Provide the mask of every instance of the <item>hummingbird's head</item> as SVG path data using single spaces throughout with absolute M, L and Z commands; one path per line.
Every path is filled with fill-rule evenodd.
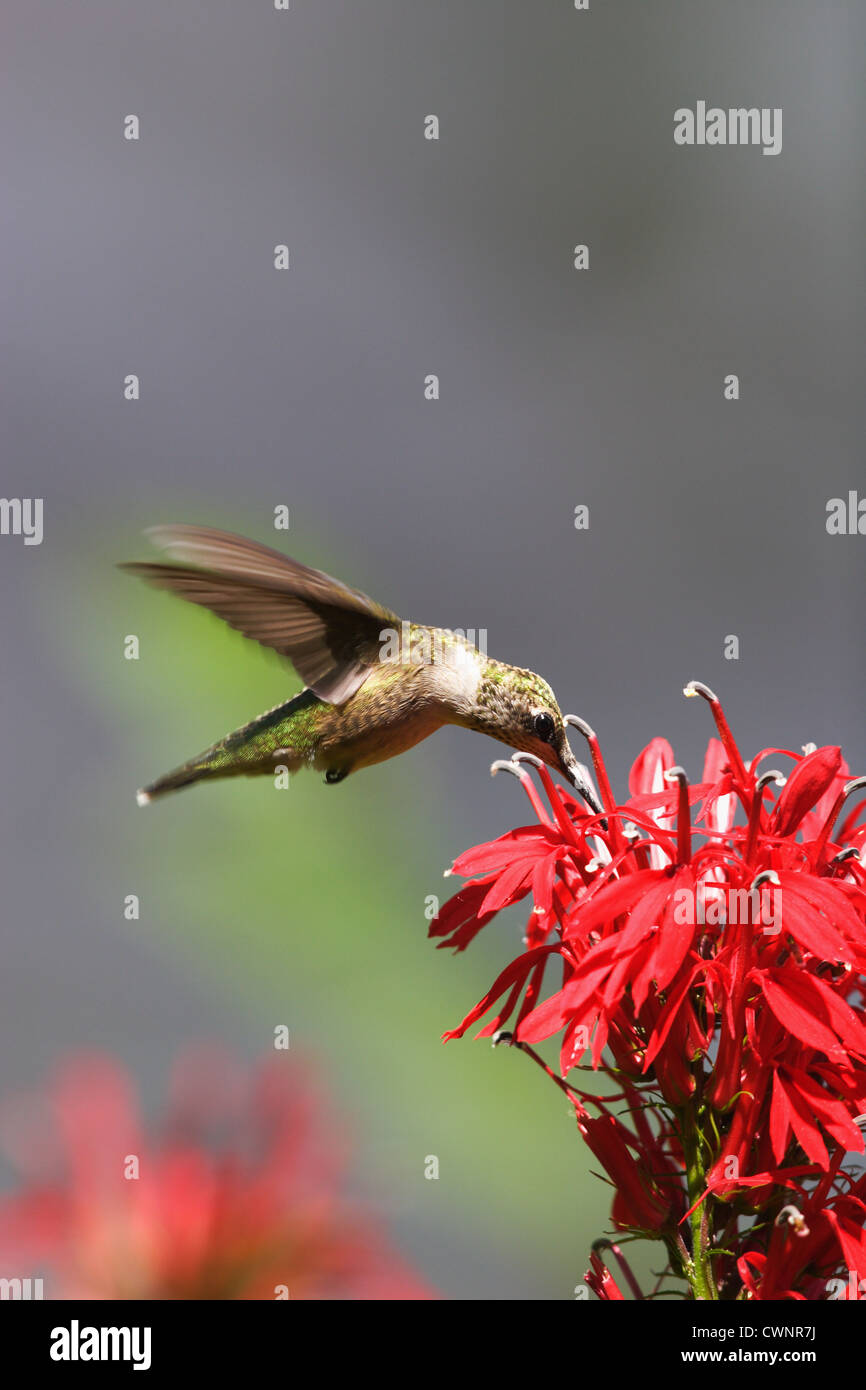
M 596 813 L 601 811 L 589 774 L 575 758 L 567 741 L 563 717 L 551 687 L 534 672 L 511 667 L 490 670 L 480 686 L 480 711 L 484 730 L 516 750 L 532 754 L 566 778 Z

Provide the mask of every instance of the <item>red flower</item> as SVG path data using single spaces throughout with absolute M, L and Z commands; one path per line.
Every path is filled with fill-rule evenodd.
M 462 950 L 501 908 L 531 897 L 526 951 L 503 970 L 485 997 L 446 1038 L 456 1037 L 497 1007 L 481 1036 L 496 1031 L 513 1018 L 513 1040 L 525 1049 L 555 1035 L 560 1039 L 560 1085 L 573 1095 L 580 1129 L 618 1188 L 613 1214 L 615 1228 L 658 1232 L 670 1246 L 688 1207 L 693 1242 L 706 1240 L 707 1203 L 727 1250 L 735 1246 L 740 1215 L 760 1210 L 781 1185 L 831 1171 L 846 1151 L 864 1151 L 863 1136 L 855 1120 L 866 1108 L 866 874 L 858 853 L 866 838 L 862 799 L 841 819 L 847 797 L 866 788 L 866 778 L 852 782 L 839 748 L 769 749 L 745 763 L 714 693 L 694 682 L 685 693 L 702 695 L 711 706 L 719 737 L 709 741 L 701 783 L 690 786 L 667 741 L 654 739 L 633 764 L 627 801 L 616 804 L 596 737 L 582 721 L 571 720 L 589 740 L 604 812 L 592 816 L 538 767 L 548 805 L 542 803 L 526 765 L 538 761 L 519 754 L 506 766 L 520 778 L 539 821 L 460 856 L 453 869 L 470 880 L 431 925 L 431 934 Z M 707 1256 L 697 1276 L 707 1285 L 699 1297 L 736 1286 L 760 1287 L 782 1236 L 770 1249 L 744 1248 L 736 1258 Z M 592 1067 L 608 1071 L 623 1091 L 632 1129 L 567 1079 L 589 1049 Z M 844 1218 L 831 1206 L 814 1223 L 823 1234 L 856 1220 L 850 1195 Z M 759 769 L 769 755 L 793 762 L 789 777 Z M 541 985 L 554 966 L 560 978 L 543 999 Z M 636 1125 L 654 1106 L 655 1128 Z
M 789 1184 L 797 1200 L 782 1207 L 762 1241 L 760 1250 L 753 1241 L 738 1260 L 738 1270 L 749 1297 L 759 1300 L 807 1299 L 845 1301 L 866 1299 L 866 1241 L 863 1226 L 866 1215 L 866 1174 L 853 1181 L 840 1171 L 838 1159 L 831 1172 L 809 1191 L 798 1182 Z
M 184 1055 L 174 1072 L 170 1108 L 158 1133 L 142 1124 L 129 1078 L 113 1060 L 99 1055 L 77 1057 L 63 1066 L 48 1089 L 7 1105 L 2 1116 L 3 1145 L 24 1173 L 24 1185 L 0 1202 L 0 1267 L 5 1277 L 44 1276 L 46 1297 L 97 1299 L 262 1299 L 289 1298 L 414 1299 L 434 1296 L 392 1252 L 374 1227 L 342 1199 L 332 1134 L 323 1124 L 313 1089 L 286 1076 L 285 1062 L 273 1060 L 248 1077 L 233 1061 L 203 1051 Z

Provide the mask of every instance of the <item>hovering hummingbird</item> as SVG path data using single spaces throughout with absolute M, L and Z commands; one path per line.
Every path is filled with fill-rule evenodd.
M 490 659 L 459 633 L 406 622 L 359 591 L 264 546 L 227 532 L 186 525 L 154 527 L 145 534 L 168 555 L 170 563 L 128 563 L 120 567 L 211 611 L 244 634 L 288 658 L 307 687 L 297 695 L 223 738 L 210 748 L 136 793 L 140 804 L 204 779 L 270 772 L 282 765 L 292 772 L 306 765 L 323 771 L 328 784 L 339 783 L 352 772 L 404 752 L 447 723 L 483 732 L 515 749 L 531 753 L 562 774 L 597 813 L 601 811 L 586 770 L 575 759 L 566 739 L 562 716 L 550 686 L 535 673 Z

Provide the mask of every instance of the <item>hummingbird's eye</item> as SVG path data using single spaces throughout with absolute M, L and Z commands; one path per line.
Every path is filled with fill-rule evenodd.
M 534 732 L 541 739 L 546 742 L 550 742 L 555 732 L 555 722 L 552 716 L 546 712 L 542 712 L 534 716 L 533 723 Z

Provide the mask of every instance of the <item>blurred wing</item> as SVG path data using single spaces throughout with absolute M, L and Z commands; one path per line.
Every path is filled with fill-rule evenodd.
M 210 529 L 179 525 L 154 528 L 146 533 L 175 563 L 129 563 L 120 567 L 213 612 L 244 635 L 276 650 L 291 661 L 303 681 L 322 699 L 337 705 L 345 701 L 359 688 L 378 659 L 382 628 L 400 627 L 400 619 L 389 610 L 320 571 L 311 569 L 269 548 L 232 534 Z

